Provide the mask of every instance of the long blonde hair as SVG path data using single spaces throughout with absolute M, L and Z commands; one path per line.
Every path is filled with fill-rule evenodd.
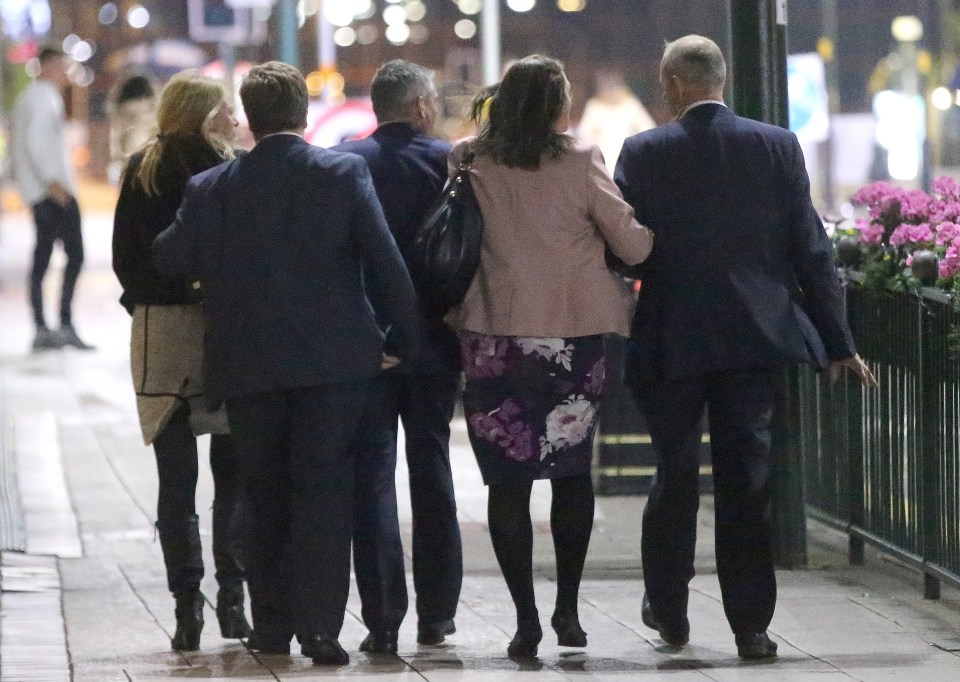
M 157 110 L 157 134 L 144 148 L 144 156 L 137 173 L 136 179 L 148 195 L 155 196 L 160 193 L 158 181 L 160 165 L 165 150 L 171 139 L 201 136 L 219 156 L 226 160 L 232 159 L 234 155 L 230 140 L 212 129 L 212 123 L 225 97 L 225 87 L 218 81 L 203 75 L 198 70 L 190 69 L 177 74 L 163 88 Z

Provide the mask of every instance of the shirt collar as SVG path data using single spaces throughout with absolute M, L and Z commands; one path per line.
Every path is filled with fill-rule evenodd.
M 722 106 L 726 108 L 726 104 L 722 101 L 709 99 L 707 100 L 701 100 L 693 103 L 684 108 L 681 113 L 677 116 L 677 120 L 681 119 L 693 109 L 703 105 L 714 104 Z

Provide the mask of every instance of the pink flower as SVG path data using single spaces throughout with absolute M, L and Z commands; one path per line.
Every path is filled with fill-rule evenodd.
M 943 222 L 936 226 L 935 230 L 936 234 L 935 244 L 939 246 L 949 245 L 958 237 L 960 237 L 960 225 L 953 222 Z
M 905 244 L 921 244 L 933 241 L 933 233 L 928 223 L 924 223 L 919 225 L 903 224 L 896 228 L 891 235 L 889 239 L 889 244 L 893 246 L 901 246 Z
M 953 178 L 942 176 L 934 180 L 933 185 L 933 190 L 934 194 L 939 196 L 946 200 L 960 200 L 960 185 Z
M 902 195 L 900 199 L 900 212 L 904 219 L 912 221 L 921 220 L 926 220 L 931 203 L 931 199 L 923 190 L 913 190 Z
M 884 232 L 883 227 L 870 222 L 862 218 L 857 218 L 855 223 L 854 228 L 860 232 L 860 242 L 866 244 L 878 244 L 882 243 Z

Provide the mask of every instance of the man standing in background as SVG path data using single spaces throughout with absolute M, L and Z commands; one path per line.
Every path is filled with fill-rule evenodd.
M 81 349 L 93 349 L 79 338 L 72 324 L 72 301 L 75 287 L 84 258 L 80 216 L 66 141 L 64 103 L 61 91 L 69 82 L 67 75 L 68 57 L 62 50 L 47 47 L 39 52 L 40 75 L 17 97 L 12 116 L 12 164 L 23 201 L 32 207 L 37 237 L 30 277 L 30 299 L 36 328 L 33 349 L 40 350 L 71 346 Z M 43 309 L 42 285 L 56 241 L 60 241 L 67 257 L 63 280 L 60 307 L 60 328 L 54 331 L 47 327 Z
M 399 416 L 404 428 L 413 515 L 413 565 L 419 644 L 438 644 L 455 631 L 454 620 L 462 582 L 462 551 L 449 457 L 450 425 L 459 378 L 459 345 L 453 331 L 443 323 L 442 316 L 423 310 L 424 334 L 420 341 L 421 353 L 415 362 L 384 372 L 375 380 L 356 444 L 358 477 L 354 537 L 355 570 L 362 603 L 362 615 L 370 634 L 359 647 L 364 651 L 382 653 L 397 651 L 397 630 L 408 609 L 403 551 L 400 541 L 395 484 Z M 371 98 L 379 126 L 370 138 L 341 145 L 335 150 L 355 153 L 366 159 L 385 216 L 402 255 L 406 254 L 421 221 L 441 192 L 446 179 L 450 144 L 431 136 L 437 113 L 437 96 L 431 71 L 410 62 L 395 60 L 382 65 L 372 81 Z

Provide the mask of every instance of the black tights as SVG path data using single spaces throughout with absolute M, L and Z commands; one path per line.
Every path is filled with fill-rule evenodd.
M 196 514 L 195 501 L 198 476 L 198 460 L 197 437 L 193 435 L 189 422 L 189 410 L 185 403 L 177 410 L 163 430 L 156 437 L 153 444 L 157 462 L 159 482 L 157 517 L 160 522 L 186 519 Z M 210 444 L 210 463 L 213 476 L 216 503 L 222 501 L 231 508 L 235 506 L 239 491 L 235 458 L 231 437 L 227 435 L 213 435 Z
M 489 485 L 488 522 L 492 542 L 498 562 L 517 610 L 518 625 L 538 620 L 533 583 L 532 562 L 533 536 L 530 506 L 532 482 L 513 485 Z M 557 589 L 556 610 L 576 614 L 578 593 L 594 517 L 594 496 L 590 475 L 552 480 L 551 528 L 554 542 L 557 568 Z

